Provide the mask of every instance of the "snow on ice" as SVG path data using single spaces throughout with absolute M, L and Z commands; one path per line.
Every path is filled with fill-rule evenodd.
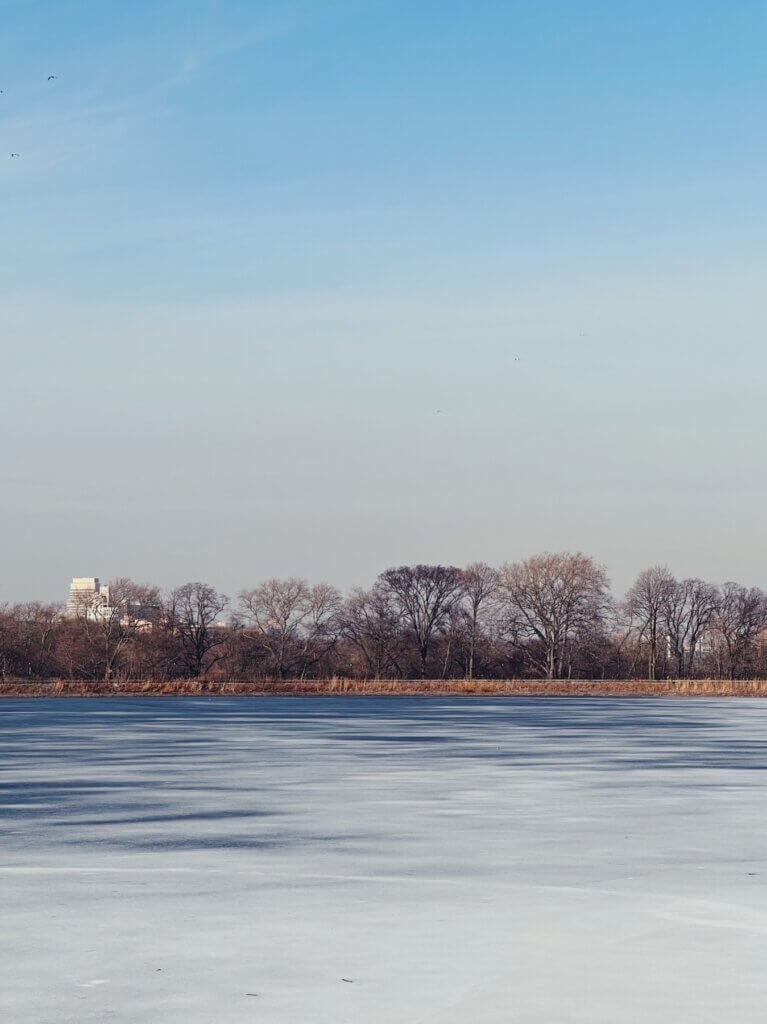
M 0 704 L 0 966 L 0 1019 L 13 1024 L 232 1024 L 261 1021 L 271 1024 L 696 1024 L 763 1021 L 767 995 L 767 704 L 749 700 L 249 699 L 3 700 Z

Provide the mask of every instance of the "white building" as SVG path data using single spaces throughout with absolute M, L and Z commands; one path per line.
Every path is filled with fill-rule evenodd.
M 83 577 L 72 578 L 66 609 L 67 618 L 102 618 L 111 614 L 109 586 L 101 586 L 99 578 Z

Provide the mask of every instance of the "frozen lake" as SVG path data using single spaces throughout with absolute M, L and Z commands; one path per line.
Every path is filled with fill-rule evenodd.
M 244 699 L 0 700 L 0 901 L 0 1020 L 15 1024 L 220 1024 L 261 1021 L 271 1024 L 613 1024 L 762 1023 L 767 1003 L 767 702 L 723 700 Z

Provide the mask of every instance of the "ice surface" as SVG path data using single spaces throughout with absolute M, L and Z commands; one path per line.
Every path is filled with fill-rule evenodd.
M 561 1024 L 763 1022 L 767 1013 L 767 775 L 767 703 L 733 700 L 258 699 L 0 701 L 0 922 L 0 1020 L 9 1024 L 235 1024 Z

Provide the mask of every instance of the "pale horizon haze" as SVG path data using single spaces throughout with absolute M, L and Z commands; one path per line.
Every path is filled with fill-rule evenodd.
M 767 9 L 763 3 L 444 2 L 316 2 L 0 0 L 0 352 L 2 359 L 0 534 L 0 601 L 64 600 L 72 575 L 133 576 L 165 587 L 202 579 L 231 595 L 274 575 L 366 586 L 389 565 L 512 561 L 545 550 L 582 550 L 606 565 L 618 597 L 645 566 L 662 562 L 678 574 L 767 586 L 765 446 L 767 147 L 765 132 Z

